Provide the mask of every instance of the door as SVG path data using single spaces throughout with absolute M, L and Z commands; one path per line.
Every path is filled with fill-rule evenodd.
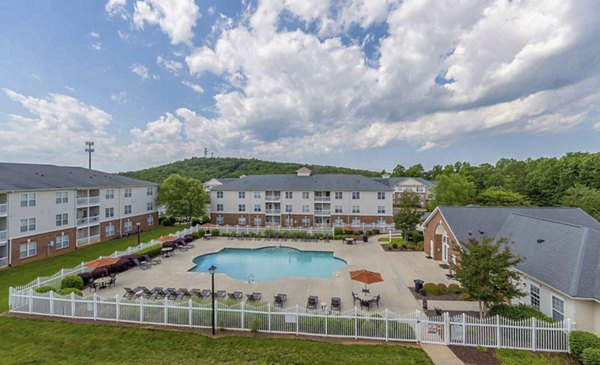
M 442 258 L 445 263 L 448 263 L 449 247 L 450 246 L 446 243 L 443 243 L 442 248 Z
M 432 240 L 430 240 L 430 246 L 429 255 L 430 257 L 434 257 L 434 241 Z

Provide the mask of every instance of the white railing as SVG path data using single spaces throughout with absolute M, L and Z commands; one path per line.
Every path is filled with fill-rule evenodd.
M 331 201 L 331 197 L 329 196 L 315 196 L 314 199 L 315 202 L 327 202 Z
M 329 210 L 315 210 L 314 213 L 316 215 L 330 215 L 331 213 L 331 211 Z
M 0 257 L 0 267 L 4 267 L 8 266 L 8 257 Z
M 0 242 L 4 242 L 8 240 L 8 231 L 6 230 L 2 230 L 4 231 L 0 231 Z
M 251 233 L 260 233 L 266 230 L 274 230 L 278 232 L 304 232 L 313 233 L 334 234 L 334 225 L 320 224 L 316 224 L 313 226 L 305 226 L 301 227 L 295 226 L 288 226 L 283 222 L 265 222 L 265 226 L 237 225 L 216 225 L 209 228 L 199 228 L 203 230 L 208 230 L 217 229 L 222 233 L 238 233 L 242 232 Z M 381 225 L 381 224 L 374 223 L 372 224 L 363 224 L 352 226 L 357 230 L 367 231 L 376 229 L 382 234 L 387 234 L 391 229 L 393 233 L 396 232 L 394 225 L 388 224 Z M 345 227 L 349 224 L 341 224 L 336 227 Z
M 94 235 L 92 235 L 90 236 L 77 238 L 77 244 L 79 245 L 83 245 L 91 243 L 94 243 L 100 240 L 100 235 L 98 234 Z
M 6 216 L 8 213 L 8 204 L 4 203 L 6 204 L 0 204 L 0 216 Z
M 99 224 L 100 216 L 98 215 L 94 216 L 91 216 L 83 218 L 78 218 L 77 221 L 77 226 Z
M 78 197 L 77 200 L 77 206 L 82 206 L 95 205 L 99 204 L 99 196 L 94 196 L 90 197 Z
M 281 197 L 280 195 L 265 195 L 265 201 L 280 201 Z
M 267 214 L 281 214 L 281 209 L 266 209 L 265 212 Z
M 331 311 L 327 306 L 316 310 L 308 310 L 298 305 L 285 309 L 275 308 L 270 303 L 255 307 L 242 302 L 231 307 L 217 301 L 214 316 L 215 326 L 221 329 L 245 331 L 256 330 L 260 332 L 314 336 L 392 341 L 419 342 L 448 345 L 479 346 L 540 351 L 569 352 L 568 335 L 574 329 L 570 321 L 551 323 L 541 321 L 534 318 L 522 321 L 513 321 L 498 316 L 481 320 L 466 315 L 450 316 L 446 313 L 438 317 L 427 317 L 419 311 L 406 314 L 399 314 L 386 310 L 378 312 L 364 312 L 356 308 L 342 312 Z M 210 301 L 198 302 L 194 300 L 175 301 L 165 300 L 151 301 L 142 299 L 134 300 L 125 300 L 119 297 L 105 299 L 95 294 L 85 297 L 73 295 L 60 296 L 52 292 L 40 294 L 31 289 L 19 292 L 10 287 L 9 292 L 10 312 L 15 313 L 105 321 L 124 322 L 194 328 L 211 328 L 213 316 Z

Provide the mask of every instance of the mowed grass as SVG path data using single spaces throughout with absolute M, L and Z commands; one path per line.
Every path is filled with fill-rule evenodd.
M 103 325 L 75 324 L 57 321 L 33 320 L 14 318 L 1 318 L 0 323 L 0 351 L 2 364 L 208 364 L 433 364 L 421 349 L 392 345 L 379 345 L 337 344 L 307 340 L 227 336 L 216 339 L 195 333 L 132 328 Z
M 0 316 L 0 364 L 138 364 L 142 363 L 165 364 L 433 364 L 421 349 L 392 345 L 352 345 L 296 339 L 230 336 L 216 339 L 196 333 L 113 326 L 106 324 L 93 325 L 50 320 L 28 319 Z M 87 261 L 137 244 L 137 235 L 79 249 L 63 255 L 0 271 L 0 312 L 8 310 L 8 287 L 26 284 L 39 276 L 49 276 L 61 269 L 75 266 L 83 261 Z M 142 234 L 142 242 L 177 231 L 180 227 L 160 227 Z
M 579 362 L 567 354 L 555 353 L 557 354 L 539 353 L 528 351 L 505 349 L 499 349 L 495 351 L 495 357 L 499 360 L 502 365 L 519 365 L 523 364 L 532 365 L 577 365 Z

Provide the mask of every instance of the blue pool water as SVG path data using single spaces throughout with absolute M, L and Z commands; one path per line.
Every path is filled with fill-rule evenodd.
M 286 247 L 266 247 L 258 249 L 248 249 L 226 248 L 218 252 L 196 257 L 193 261 L 196 265 L 189 271 L 200 272 L 207 272 L 210 265 L 216 265 L 218 273 L 224 273 L 235 279 L 247 281 L 252 276 L 254 281 L 263 281 L 289 277 L 331 278 L 334 271 L 338 270 L 347 266 L 346 262 L 333 256 L 333 252 L 302 251 Z

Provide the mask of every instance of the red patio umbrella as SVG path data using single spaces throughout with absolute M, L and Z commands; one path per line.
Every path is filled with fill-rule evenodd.
M 157 239 L 159 240 L 157 241 L 164 242 L 162 243 L 167 242 L 174 241 L 178 239 L 180 239 L 179 238 L 175 236 L 170 235 L 168 236 L 163 236 Z
M 99 258 L 88 262 L 84 264 L 85 267 L 90 268 L 98 268 L 112 265 L 116 263 L 121 259 L 119 258 L 107 257 L 105 258 Z
M 371 284 L 384 281 L 380 273 L 374 272 L 364 269 L 361 270 L 351 271 L 350 274 L 352 280 L 361 282 L 365 284 L 365 289 L 367 289 L 367 284 Z

